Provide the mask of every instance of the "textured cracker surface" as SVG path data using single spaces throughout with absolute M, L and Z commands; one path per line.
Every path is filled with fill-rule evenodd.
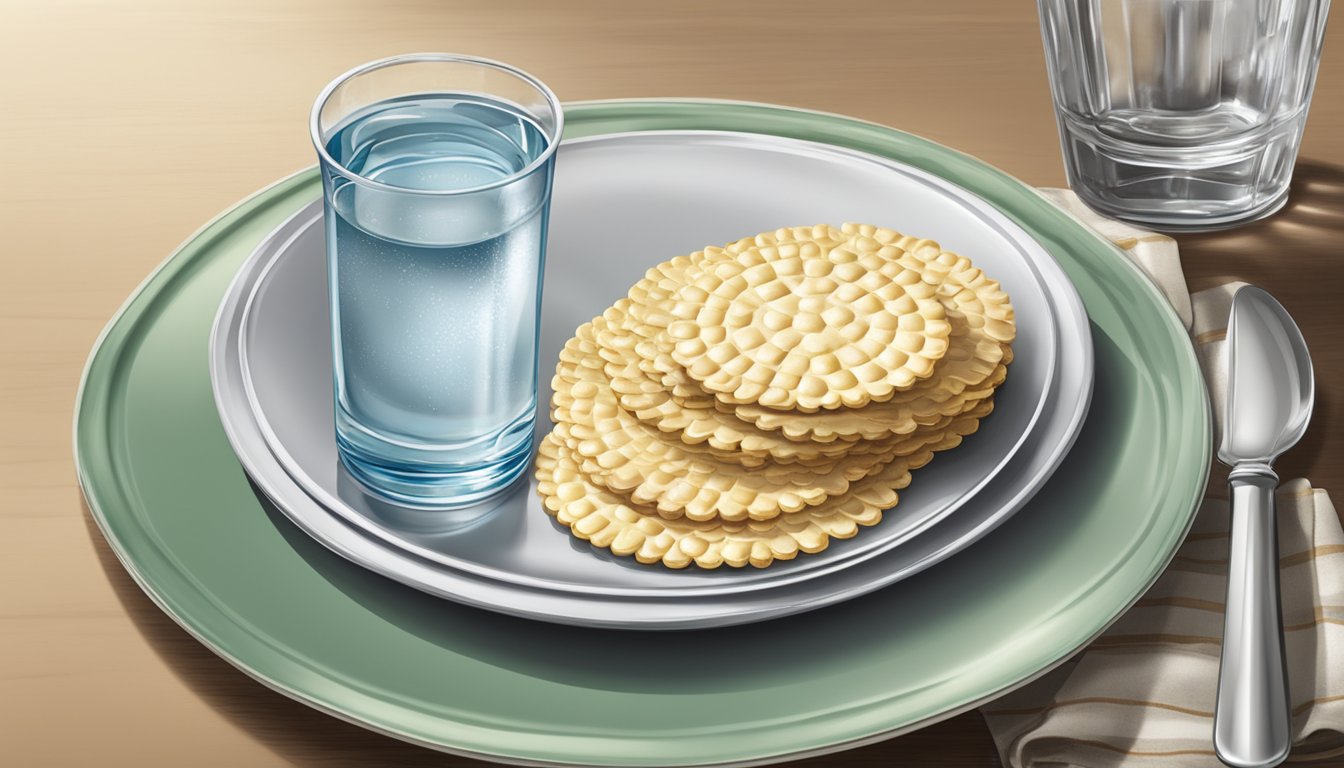
M 576 536 L 618 555 L 632 555 L 642 563 L 662 563 L 671 568 L 682 568 L 692 563 L 703 568 L 716 568 L 721 565 L 765 567 L 776 559 L 789 560 L 800 552 L 813 553 L 826 549 L 831 538 L 847 539 L 855 535 L 860 526 L 874 525 L 881 520 L 882 510 L 893 505 L 896 493 L 911 481 L 906 462 L 892 463 L 844 498 L 767 521 L 730 522 L 717 520 L 699 522 L 686 519 L 668 520 L 618 494 L 591 484 L 570 451 L 555 435 L 549 435 L 538 450 L 537 475 L 546 509 Z M 931 453 L 926 452 L 912 459 L 926 462 Z
M 943 439 L 951 418 L 942 419 L 933 430 L 889 444 L 882 452 L 852 453 L 820 464 L 774 463 L 751 467 L 717 457 L 708 450 L 687 444 L 646 424 L 620 406 L 603 371 L 592 329 L 603 320 L 582 326 L 562 351 L 554 380 L 553 417 L 557 424 L 555 434 L 573 450 L 588 478 L 597 485 L 626 494 L 637 503 L 654 507 L 663 517 L 685 516 L 693 520 L 764 520 L 815 505 L 848 490 L 851 483 L 872 473 L 899 456 L 909 455 Z
M 936 243 L 865 224 L 784 228 L 666 261 L 652 268 L 621 300 L 578 330 L 562 351 L 553 382 L 552 418 L 557 425 L 538 450 L 537 475 L 546 510 L 576 536 L 610 552 L 672 567 L 761 566 L 825 548 L 832 537 L 847 538 L 879 522 L 918 469 L 940 451 L 953 449 L 993 411 L 993 393 L 1007 375 L 1015 332 L 1012 304 L 999 285 L 965 258 L 945 251 Z
M 884 400 L 932 374 L 936 363 L 946 352 L 951 328 L 933 285 L 924 282 L 919 271 L 876 253 L 837 247 L 824 252 L 816 243 L 808 243 L 748 248 L 732 257 L 702 262 L 702 272 L 675 294 L 666 333 L 673 342 L 671 358 L 721 401 L 736 404 L 756 403 L 778 409 L 858 408 L 873 400 Z

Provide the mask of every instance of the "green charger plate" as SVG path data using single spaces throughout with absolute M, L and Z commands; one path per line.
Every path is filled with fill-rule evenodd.
M 693 101 L 611 101 L 568 105 L 565 137 L 644 130 L 695 129 L 749 131 L 831 143 L 909 163 L 958 183 L 1000 208 L 1052 252 L 1075 283 L 1090 315 L 1096 356 L 1096 390 L 1083 435 L 1054 478 L 1027 507 L 968 551 L 891 588 L 821 611 L 751 626 L 694 632 L 630 633 L 536 624 L 435 599 L 354 566 L 308 538 L 256 495 L 230 449 L 215 411 L 207 367 L 207 342 L 215 309 L 237 268 L 268 232 L 320 192 L 316 170 L 303 171 L 248 198 L 196 233 L 147 280 L 107 328 L 88 362 L 77 407 L 75 449 L 81 483 L 97 522 L 123 564 L 158 605 L 209 648 L 264 684 L 324 711 L 399 738 L 444 750 L 512 762 L 611 765 L 677 765 L 763 762 L 865 743 L 919 727 L 980 704 L 1058 665 L 1103 630 L 1153 583 L 1183 538 L 1203 491 L 1211 447 L 1208 402 L 1191 343 L 1161 294 L 1113 247 L 1018 181 L 967 156 L 897 130 L 837 116 L 755 104 Z

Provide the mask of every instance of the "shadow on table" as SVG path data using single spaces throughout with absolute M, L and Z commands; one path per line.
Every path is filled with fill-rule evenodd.
M 228 720 L 292 764 L 302 766 L 474 766 L 488 765 L 479 761 L 436 752 L 395 740 L 326 715 L 259 684 L 199 643 L 158 608 L 124 570 L 94 522 L 83 496 L 85 523 L 99 562 L 121 605 L 150 646 L 187 687 Z
M 1338 466 L 1344 455 L 1344 412 L 1339 409 L 1337 390 L 1329 384 L 1344 374 L 1344 348 L 1338 340 L 1341 292 L 1344 288 L 1344 167 L 1302 159 L 1296 166 L 1288 203 L 1280 212 L 1262 221 L 1228 231 L 1177 236 L 1190 289 L 1196 291 L 1232 280 L 1242 280 L 1265 288 L 1284 304 L 1301 328 L 1317 365 L 1317 399 L 1311 426 L 1303 441 L 1275 465 L 1282 478 L 1307 477 L 1320 484 L 1338 476 Z

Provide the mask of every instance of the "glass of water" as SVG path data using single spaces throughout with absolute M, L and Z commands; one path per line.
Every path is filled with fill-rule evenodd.
M 476 503 L 504 490 L 529 467 L 536 409 L 537 339 L 548 212 L 555 153 L 564 120 L 557 97 L 538 79 L 499 62 L 451 54 L 416 54 L 370 62 L 339 77 L 320 94 L 311 113 L 311 133 L 319 156 L 324 189 L 335 391 L 335 432 L 340 456 L 349 474 L 377 495 L 415 507 L 452 508 Z
M 1312 93 L 1330 0 L 1038 0 L 1045 51 L 1069 183 L 1087 204 L 1105 214 L 1170 230 L 1219 229 L 1270 215 L 1284 204 Z

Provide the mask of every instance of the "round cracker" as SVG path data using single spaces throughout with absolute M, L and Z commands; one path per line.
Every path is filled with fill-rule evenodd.
M 843 453 L 858 440 L 876 440 L 891 435 L 908 435 L 944 415 L 964 409 L 965 405 L 988 396 L 1004 380 L 1014 331 L 1012 307 L 1001 287 L 963 257 L 942 251 L 933 241 L 919 240 L 867 225 L 846 224 L 843 230 L 822 225 L 778 230 L 666 261 L 649 270 L 619 306 L 620 318 L 602 338 L 603 348 L 631 350 L 644 377 L 627 376 L 624 391 L 636 399 L 627 405 L 666 432 L 680 431 L 684 440 L 694 445 L 702 440 L 731 451 L 741 436 L 741 421 L 805 445 L 793 452 L 787 446 L 766 452 L 787 462 L 792 454 L 811 455 L 812 445 L 843 441 L 825 455 Z M 670 310 L 677 291 L 701 272 L 703 263 L 734 258 L 749 248 L 800 242 L 833 248 L 852 242 L 855 250 L 880 251 L 885 258 L 898 258 L 925 271 L 926 278 L 936 283 L 951 326 L 949 349 L 932 377 L 882 403 L 872 403 L 861 409 L 803 413 L 753 405 L 723 405 L 704 389 L 670 356 L 671 345 L 662 333 L 672 319 Z M 714 416 L 712 410 L 726 412 L 726 417 Z M 686 429 L 692 422 L 698 427 L 693 433 Z
M 1000 285 L 964 257 L 944 250 L 935 242 L 903 235 L 892 230 L 860 224 L 844 224 L 842 230 L 849 238 L 839 247 L 898 261 L 924 271 L 926 278 L 937 284 L 940 298 L 947 306 L 956 331 L 953 337 L 965 339 L 965 344 L 954 343 L 932 378 L 886 401 L 850 412 L 839 411 L 810 414 L 787 414 L 758 406 L 735 406 L 734 415 L 765 430 L 779 430 L 792 439 L 879 438 L 885 431 L 910 429 L 913 416 L 954 407 L 957 400 L 987 396 L 1004 381 L 1012 355 L 1011 343 L 1015 337 L 1014 312 L 1009 298 Z

